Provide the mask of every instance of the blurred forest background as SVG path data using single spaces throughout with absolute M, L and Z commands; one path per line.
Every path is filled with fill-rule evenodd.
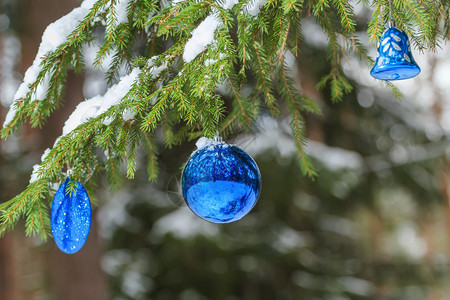
M 160 148 L 161 174 L 157 183 L 148 183 L 144 168 L 134 181 L 125 181 L 121 190 L 111 191 L 103 180 L 96 194 L 100 205 L 93 210 L 95 219 L 87 244 L 79 253 L 69 256 L 59 251 L 51 239 L 45 243 L 35 237 L 26 237 L 21 225 L 0 240 L 0 300 L 42 299 L 63 300 L 140 299 L 227 299 L 301 299 L 310 300 L 378 299 L 427 300 L 450 299 L 450 168 L 448 162 L 450 155 L 450 48 L 444 44 L 438 53 L 413 53 L 423 72 L 416 78 L 396 84 L 406 96 L 401 100 L 393 99 L 389 88 L 369 76 L 369 67 L 350 56 L 344 70 L 356 88 L 340 103 L 330 103 L 329 90 L 317 91 L 314 85 L 329 68 L 323 58 L 326 41 L 318 26 L 306 19 L 303 25 L 305 36 L 299 58 L 292 62 L 292 70 L 298 79 L 298 87 L 321 104 L 323 116 L 306 115 L 310 152 L 320 177 L 313 181 L 301 175 L 292 143 L 287 119 L 276 120 L 262 116 L 250 134 L 238 136 L 228 142 L 235 143 L 251 154 L 259 165 L 263 181 L 261 198 L 253 211 L 240 221 L 225 225 L 210 224 L 195 217 L 184 204 L 179 191 L 180 168 L 195 148 L 193 143 L 167 150 Z M 0 0 L 0 114 L 3 119 L 24 72 L 31 65 L 46 26 L 80 4 L 74 0 Z M 83 74 L 70 74 L 66 91 L 65 106 L 53 115 L 42 130 L 26 128 L 0 144 L 0 201 L 7 201 L 22 190 L 28 182 L 32 167 L 60 133 L 62 125 L 79 101 L 105 91 L 102 71 L 89 69 Z M 371 10 L 361 4 L 357 6 L 362 41 L 375 50 L 365 33 Z

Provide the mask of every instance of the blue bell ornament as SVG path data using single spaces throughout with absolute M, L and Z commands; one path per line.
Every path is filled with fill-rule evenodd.
M 382 35 L 378 44 L 378 56 L 370 73 L 374 78 L 388 81 L 408 79 L 416 76 L 421 72 L 420 68 L 415 61 L 412 55 L 409 39 L 405 32 L 402 31 L 391 25 Z

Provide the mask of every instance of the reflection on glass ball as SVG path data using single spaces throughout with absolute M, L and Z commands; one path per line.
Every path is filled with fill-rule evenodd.
M 208 221 L 215 223 L 227 223 L 239 220 L 244 216 L 253 208 L 256 203 L 260 193 L 261 180 L 259 170 L 255 162 L 248 154 L 238 147 L 221 142 L 214 142 L 199 149 L 192 154 L 183 171 L 182 178 L 182 191 L 185 201 L 190 209 L 198 216 Z

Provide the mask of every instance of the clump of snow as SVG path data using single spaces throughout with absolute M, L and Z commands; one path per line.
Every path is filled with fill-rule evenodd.
M 222 7 L 224 9 L 229 10 L 233 8 L 234 6 L 234 5 L 238 4 L 239 1 L 237 0 L 218 0 L 217 2 L 221 8 Z
M 192 37 L 188 41 L 185 46 L 183 57 L 184 61 L 187 63 L 193 60 L 198 55 L 205 50 L 206 50 L 207 46 L 214 42 L 214 34 L 217 29 L 223 25 L 223 22 L 217 14 L 213 13 L 207 17 L 199 24 L 197 28 L 192 31 Z
M 14 118 L 17 112 L 17 108 L 14 105 L 19 99 L 24 98 L 29 90 L 29 86 L 35 82 L 41 70 L 40 65 L 45 55 L 56 50 L 60 46 L 66 42 L 67 38 L 81 21 L 85 18 L 96 1 L 92 0 L 87 0 L 82 3 L 80 7 L 76 8 L 66 15 L 54 22 L 48 25 L 42 36 L 42 40 L 35 58 L 32 64 L 25 73 L 22 84 L 19 87 L 14 96 L 14 100 L 6 117 L 3 126 L 9 124 Z M 48 88 L 49 79 L 46 76 L 32 96 L 31 101 L 35 101 L 44 99 Z
M 47 74 L 42 80 L 39 85 L 37 85 L 33 99 L 34 100 L 40 100 L 45 99 L 46 96 L 48 91 L 48 88 L 50 84 L 50 76 Z
M 161 10 L 162 9 L 164 9 L 170 6 L 168 5 L 170 4 L 168 0 L 161 0 L 160 3 Z
M 30 177 L 29 184 L 31 184 L 35 182 L 39 179 L 39 169 L 40 165 L 39 164 L 35 164 L 33 167 L 33 169 L 32 173 Z
M 84 9 L 91 10 L 94 5 L 97 1 L 98 0 L 85 0 L 81 3 L 80 7 Z
M 298 70 L 295 56 L 293 55 L 291 51 L 287 50 L 286 49 L 283 53 L 287 67 L 288 75 L 292 77 L 293 78 L 297 78 L 298 76 Z
M 9 110 L 5 118 L 3 126 L 4 127 L 12 121 L 17 112 L 17 108 L 15 106 L 15 100 L 11 105 Z
M 163 71 L 167 69 L 167 67 L 168 66 L 163 65 L 156 67 L 152 67 L 150 70 L 151 75 L 152 73 L 153 78 L 155 78 Z
M 42 156 L 41 157 L 41 162 L 42 162 L 46 159 L 50 152 L 50 150 L 48 147 L 44 152 Z
M 106 125 L 104 126 L 109 126 L 114 120 L 114 118 L 112 117 L 107 117 L 103 120 L 102 124 Z
M 55 141 L 53 145 L 53 148 L 58 146 L 62 139 L 62 138 L 60 135 Z
M 252 17 L 253 17 L 257 16 L 260 12 L 261 7 L 262 7 L 266 4 L 267 0 L 250 0 L 243 10 L 244 13 Z
M 210 139 L 205 137 L 202 137 L 197 140 L 196 145 L 198 149 L 201 149 L 205 147 L 215 143 L 214 139 Z
M 117 16 L 117 20 L 119 24 L 126 23 L 128 22 L 127 10 L 130 0 L 120 0 L 115 3 L 115 9 Z
M 154 56 L 147 60 L 147 63 L 149 67 L 150 67 L 148 73 L 151 74 L 153 78 L 155 78 L 163 71 L 167 69 L 167 66 L 165 65 L 164 64 L 157 67 L 155 65 L 156 59 L 157 61 L 157 56 Z
M 153 56 L 147 60 L 147 64 L 150 66 L 154 66 L 155 63 L 157 59 L 157 56 Z
M 130 109 L 125 109 L 123 113 L 122 112 L 122 117 L 124 121 L 128 121 L 133 119 L 135 115 L 136 112 L 135 112 Z
M 225 148 L 230 146 L 230 144 L 225 143 L 222 139 L 221 137 L 217 136 L 213 139 L 211 139 L 204 137 L 199 138 L 196 143 L 197 149 L 197 151 L 204 148 L 208 146 L 208 150 L 212 150 L 216 145 L 221 145 L 221 147 Z M 196 151 L 195 151 L 190 155 L 193 155 Z
M 187 0 L 173 0 L 172 2 L 172 6 L 173 6 L 181 2 L 185 1 Z
M 206 59 L 204 64 L 206 65 L 204 66 L 207 66 L 215 64 L 217 61 L 216 59 Z
M 137 78 L 140 72 L 139 68 L 134 68 L 131 73 L 121 78 L 119 82 L 108 89 L 106 93 L 102 96 L 100 95 L 84 101 L 79 104 L 67 120 L 63 128 L 63 135 L 67 135 L 80 125 L 83 124 L 91 118 L 97 117 L 106 112 L 110 108 L 115 105 L 117 105 L 128 92 L 134 82 Z M 105 120 L 103 124 L 107 125 L 113 120 Z
M 35 182 L 39 179 L 40 179 L 39 175 L 40 171 L 40 166 L 39 164 L 35 164 L 33 167 L 33 169 L 29 182 L 30 184 Z M 44 152 L 41 157 L 41 162 L 43 162 L 48 156 L 50 152 L 50 150 L 48 147 Z

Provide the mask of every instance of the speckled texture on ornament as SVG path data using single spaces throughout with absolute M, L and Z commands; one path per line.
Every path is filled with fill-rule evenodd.
M 189 208 L 198 216 L 208 221 L 215 223 L 227 223 L 239 220 L 249 212 L 255 205 L 259 197 L 261 184 L 261 179 L 259 170 L 255 162 L 248 154 L 238 147 L 221 142 L 215 142 L 206 145 L 193 153 L 187 163 L 183 171 L 182 178 L 182 188 L 183 196 Z
M 60 250 L 68 254 L 73 254 L 80 250 L 86 242 L 90 229 L 92 216 L 90 200 L 86 190 L 82 184 L 78 182 L 75 183 L 73 192 L 66 191 L 66 187 L 68 188 L 70 180 L 68 177 L 65 182 L 61 185 L 55 194 L 51 209 L 51 227 L 54 240 Z
M 380 38 L 380 41 L 378 45 L 378 56 L 370 73 L 374 78 L 384 80 L 399 80 L 412 78 L 419 74 L 421 70 L 413 58 L 411 51 L 410 43 L 406 34 L 406 33 L 394 27 L 389 27 Z

